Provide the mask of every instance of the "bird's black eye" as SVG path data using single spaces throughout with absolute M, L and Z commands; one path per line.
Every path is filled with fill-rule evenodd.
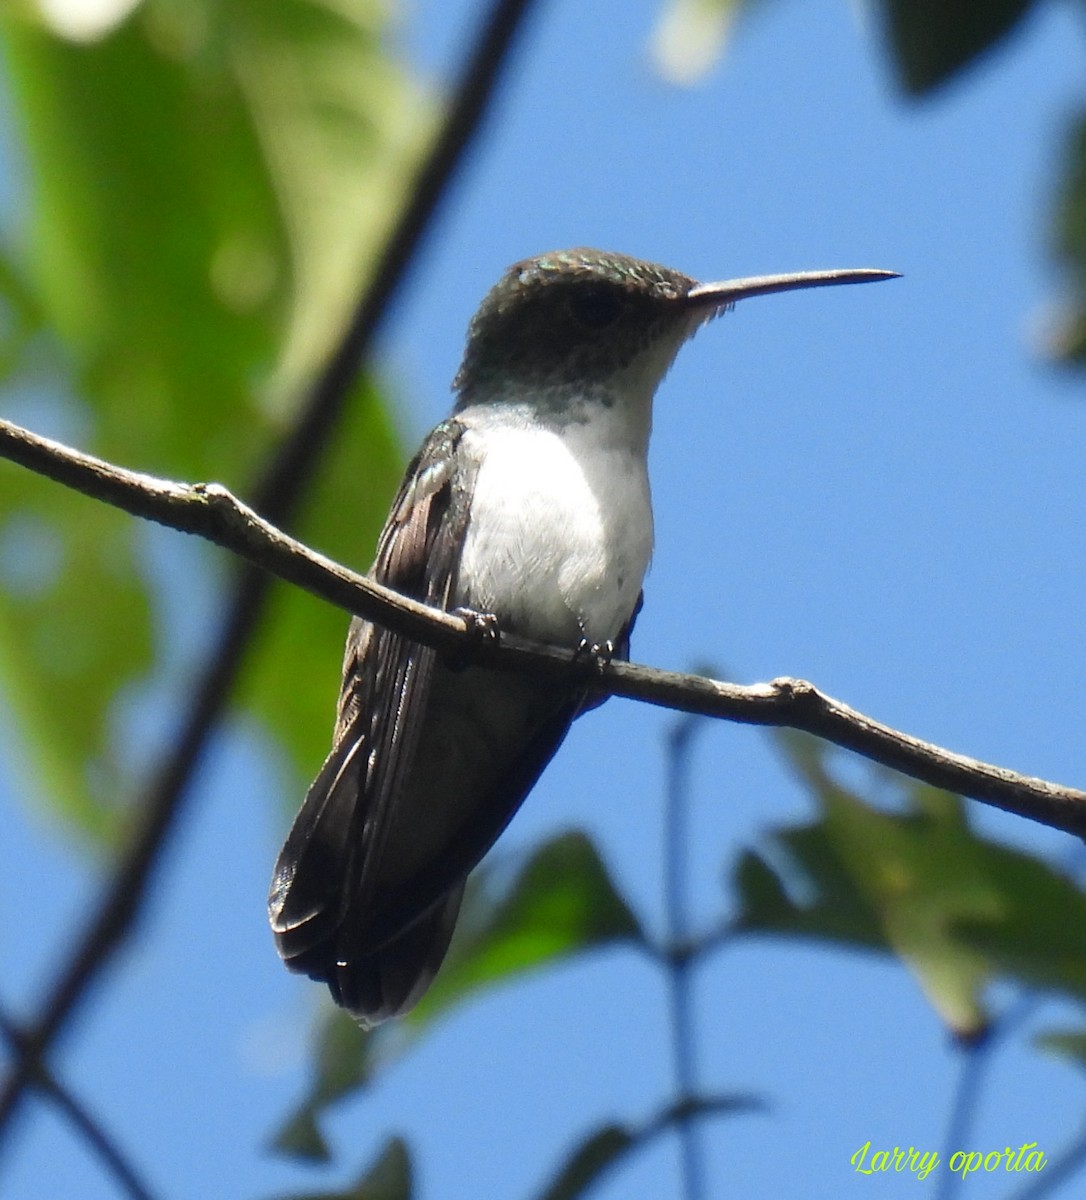
M 602 329 L 612 324 L 621 314 L 623 307 L 622 298 L 612 290 L 603 288 L 585 288 L 576 290 L 569 298 L 569 306 L 571 314 L 578 323 L 591 329 Z

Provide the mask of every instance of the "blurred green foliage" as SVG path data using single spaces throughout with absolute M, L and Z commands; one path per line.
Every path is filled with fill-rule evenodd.
M 384 4 L 361 0 L 144 0 L 120 24 L 91 40 L 74 40 L 23 7 L 0 12 L 0 36 L 25 171 L 17 220 L 2 245 L 0 359 L 6 368 L 6 411 L 35 426 L 34 392 L 61 397 L 61 424 L 82 446 L 123 465 L 182 479 L 222 481 L 243 494 L 287 427 L 305 387 L 341 332 L 375 254 L 397 212 L 432 123 L 429 105 L 384 44 L 390 17 Z M 11 468 L 0 472 L 0 680 L 26 745 L 38 793 L 87 834 L 108 839 L 124 812 L 122 752 L 110 734 L 114 699 L 151 671 L 164 636 L 144 584 L 132 520 Z M 321 759 L 330 726 L 334 671 L 346 620 L 298 592 L 279 589 L 244 691 L 244 703 L 269 724 L 304 778 Z M 309 542 L 364 568 L 402 462 L 383 398 L 372 380 L 361 380 L 331 461 L 316 481 L 300 532 Z M 312 663 L 331 663 L 327 680 Z
M 1086 895 L 1071 877 L 1031 855 L 979 836 L 971 828 L 961 798 L 875 767 L 867 793 L 880 797 L 877 805 L 836 778 L 830 766 L 834 750 L 806 735 L 782 734 L 776 739 L 820 813 L 811 823 L 772 831 L 766 853 L 744 852 L 733 870 L 739 905 L 735 926 L 739 932 L 783 935 L 895 955 L 913 973 L 929 1002 L 955 1037 L 969 1042 L 982 1038 L 991 1024 L 984 1003 L 985 989 L 998 977 L 1086 1000 Z

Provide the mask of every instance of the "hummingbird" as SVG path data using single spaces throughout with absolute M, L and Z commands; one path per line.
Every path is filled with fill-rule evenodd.
M 676 270 L 616 253 L 580 248 L 529 258 L 510 267 L 486 295 L 470 324 L 451 416 L 434 428 L 410 462 L 379 539 L 371 578 L 427 604 L 470 617 L 490 637 L 505 631 L 595 658 L 625 660 L 654 544 L 647 461 L 654 393 L 683 343 L 703 324 L 747 297 L 793 289 L 869 282 L 895 277 L 895 272 L 871 269 L 815 271 L 701 283 Z M 327 983 L 333 998 L 367 1028 L 410 1010 L 431 984 L 448 950 L 467 878 L 515 814 L 579 715 L 603 702 L 588 674 L 548 682 L 456 661 L 358 616 L 349 624 L 332 748 L 301 806 L 276 863 L 267 907 L 278 950 L 288 968 Z

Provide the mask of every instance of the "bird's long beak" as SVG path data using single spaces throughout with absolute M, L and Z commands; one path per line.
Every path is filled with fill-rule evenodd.
M 794 289 L 865 283 L 900 277 L 898 272 L 878 269 L 835 269 L 749 277 L 733 280 L 698 284 L 687 293 L 684 301 L 696 308 L 723 309 L 742 299 L 755 296 Z

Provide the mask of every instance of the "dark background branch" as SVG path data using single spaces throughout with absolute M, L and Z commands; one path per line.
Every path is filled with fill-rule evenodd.
M 703 718 L 685 714 L 673 725 L 668 742 L 665 822 L 664 890 L 668 941 L 672 947 L 688 944 L 690 929 L 689 896 L 690 800 L 690 774 L 693 737 Z M 676 1107 L 695 1099 L 698 1090 L 693 969 L 697 961 L 690 955 L 673 953 L 665 958 L 668 988 Z M 705 1166 L 696 1119 L 688 1116 L 678 1119 L 676 1124 L 680 1145 L 683 1200 L 702 1200 L 707 1195 Z
M 154 1200 L 154 1195 L 130 1160 L 87 1107 L 75 1098 L 44 1065 L 39 1063 L 32 1081 L 80 1135 L 116 1182 L 121 1192 L 135 1200 Z M 4 1012 L 0 1010 L 0 1033 L 14 1055 L 22 1054 L 26 1036 L 15 1022 Z
M 0 1139 L 5 1134 L 40 1061 L 130 929 L 140 910 L 163 845 L 184 801 L 190 781 L 238 679 L 266 605 L 272 578 L 246 565 L 238 575 L 227 614 L 194 687 L 188 710 L 165 758 L 152 770 L 139 807 L 141 817 L 99 900 L 71 950 L 59 958 L 63 965 L 40 1005 L 35 1023 L 26 1030 L 21 1052 L 0 1094 Z M 404 210 L 339 346 L 305 401 L 299 419 L 253 493 L 257 506 L 278 524 L 292 525 L 342 414 L 351 385 L 382 316 L 478 129 L 532 0 L 495 0 L 465 63 L 447 117 Z

